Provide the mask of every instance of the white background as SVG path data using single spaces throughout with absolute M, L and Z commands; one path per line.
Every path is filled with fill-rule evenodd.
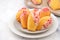
M 17 13 L 17 12 L 20 8 L 25 7 L 24 2 L 24 0 L 0 0 L 0 40 L 60 40 L 60 31 L 59 30 L 60 28 L 58 28 L 58 30 L 53 34 L 47 37 L 39 39 L 32 39 L 22 38 L 14 34 L 9 30 L 8 25 L 9 22 L 12 16 L 16 13 Z M 58 18 L 58 22 L 60 22 L 60 17 L 56 17 Z

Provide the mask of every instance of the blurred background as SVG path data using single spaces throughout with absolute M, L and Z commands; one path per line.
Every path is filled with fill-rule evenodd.
M 26 7 L 24 3 L 24 0 L 0 0 L 0 40 L 60 40 L 60 28 L 58 28 L 58 30 L 53 34 L 47 37 L 39 39 L 29 39 L 20 37 L 14 34 L 9 30 L 8 25 L 9 22 L 13 15 L 16 14 L 19 9 L 23 7 Z M 59 24 L 60 27 L 60 17 L 58 17 L 56 16 L 58 20 Z

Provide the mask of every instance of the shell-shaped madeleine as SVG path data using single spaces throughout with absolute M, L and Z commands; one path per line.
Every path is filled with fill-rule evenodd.
M 24 15 L 23 13 L 21 16 L 20 22 L 21 20 L 21 24 L 23 28 L 27 28 L 27 23 L 28 15 L 26 14 Z
M 20 15 L 22 14 L 22 10 L 19 10 L 16 15 L 16 19 L 19 23 L 20 21 Z
M 27 28 L 27 20 L 30 13 L 28 9 L 23 9 L 23 11 L 21 15 L 20 14 L 20 18 L 21 24 L 23 28 Z
M 24 10 L 25 11 L 27 12 L 25 13 L 29 15 L 30 12 L 29 9 L 25 8 L 23 8 L 17 12 L 16 17 L 17 21 L 20 22 L 20 17 Z
M 38 30 L 44 29 L 43 28 L 43 26 L 45 22 L 48 22 L 46 21 L 50 19 L 50 16 L 44 16 L 46 17 L 42 17 L 39 21 L 39 23 L 37 29 Z
M 43 8 L 40 12 L 40 18 L 47 16 L 51 16 L 49 15 L 51 14 L 48 8 Z
M 31 13 L 28 17 L 27 28 L 28 30 L 32 31 L 36 31 L 36 26 L 32 16 L 32 15 Z

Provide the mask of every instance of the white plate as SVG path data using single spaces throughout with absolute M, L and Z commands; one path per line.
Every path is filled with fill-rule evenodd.
M 43 30 L 33 32 L 31 31 L 26 30 L 28 29 L 23 29 L 20 23 L 19 22 L 18 23 L 16 19 L 14 22 L 14 27 L 15 25 L 16 29 L 22 32 L 32 34 L 44 33 L 44 32 L 48 31 L 49 28 L 47 28 Z M 17 26 L 18 26 L 18 27 L 17 28 Z
M 43 30 L 33 32 L 31 31 L 26 30 L 28 29 L 23 29 L 20 24 L 16 19 L 15 17 L 14 20 L 15 18 L 14 23 L 15 27 L 20 31 L 26 33 L 33 34 L 42 33 L 48 31 L 48 30 L 50 27 L 50 26 L 47 28 Z M 29 9 L 31 11 L 34 9 Z M 51 25 L 52 25 L 52 24 L 51 23 Z M 17 26 L 18 26 L 18 27 L 17 28 Z
M 15 16 L 17 15 L 14 15 L 9 23 L 9 27 L 12 32 L 20 36 L 28 38 L 38 38 L 45 37 L 55 32 L 58 27 L 58 22 L 56 17 L 52 14 L 51 15 L 52 17 L 54 21 L 53 20 L 53 25 L 51 26 L 49 30 L 43 33 L 37 34 L 33 35 L 35 34 L 30 34 L 24 33 L 18 30 L 17 29 L 15 26 L 14 22 L 15 20 Z M 18 27 L 18 26 L 17 25 L 17 27 Z

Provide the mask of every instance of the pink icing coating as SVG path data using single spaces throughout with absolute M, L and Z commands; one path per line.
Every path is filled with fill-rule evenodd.
M 44 28 L 48 28 L 48 27 L 52 22 L 52 18 L 50 18 L 43 26 Z
M 49 4 L 51 0 L 48 0 L 48 2 Z
M 26 8 L 22 8 L 23 11 L 21 15 L 20 16 L 21 19 L 25 14 L 26 16 L 27 10 L 26 12 Z
M 41 10 L 45 11 L 49 11 L 49 9 L 48 8 L 44 8 Z
M 38 3 L 34 0 L 31 1 L 35 4 L 36 4 Z
M 38 9 L 34 9 L 33 16 L 35 24 L 38 24 L 39 20 L 39 16 Z

